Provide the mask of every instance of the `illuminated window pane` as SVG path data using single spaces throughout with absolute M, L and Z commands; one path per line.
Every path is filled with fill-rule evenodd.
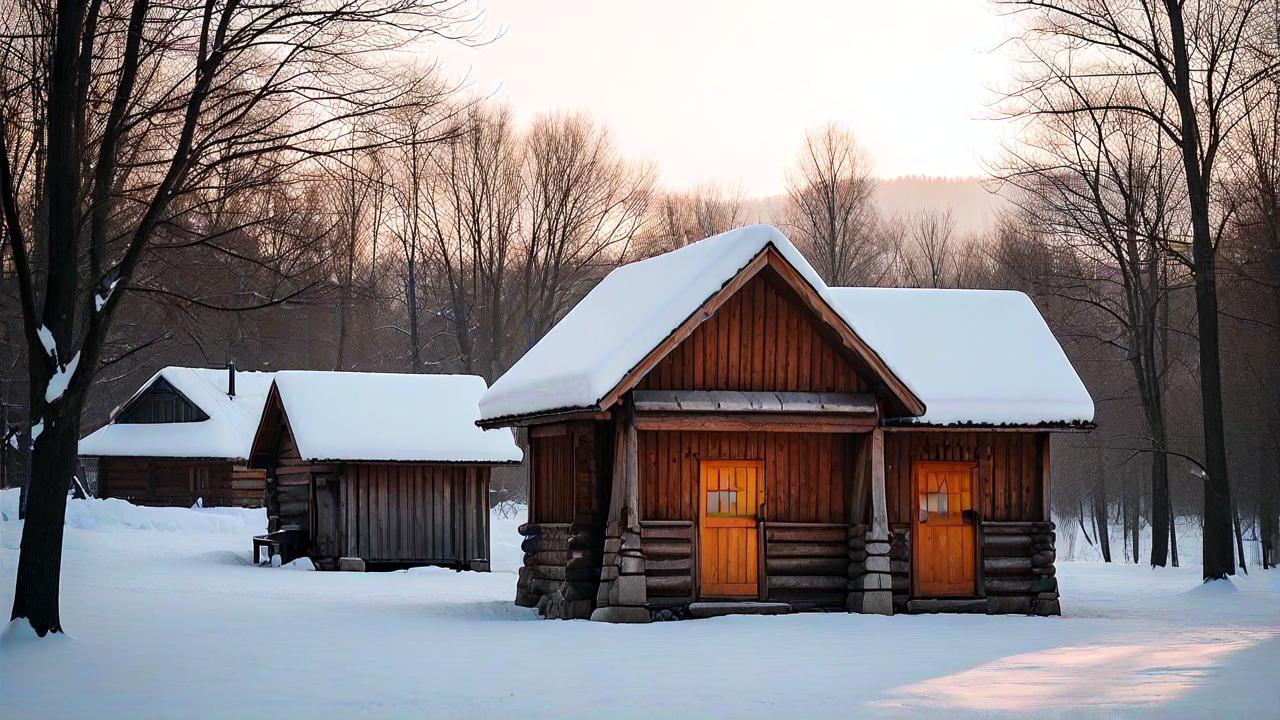
M 719 513 L 719 493 L 714 491 L 707 493 L 707 513 Z

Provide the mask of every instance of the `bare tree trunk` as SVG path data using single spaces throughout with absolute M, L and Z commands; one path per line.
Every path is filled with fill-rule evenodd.
M 1169 522 L 1169 545 L 1171 556 L 1171 561 L 1172 567 L 1179 567 L 1179 562 L 1177 541 L 1176 528 L 1176 516 L 1173 511 L 1171 497 L 1166 493 Z
M 418 305 L 416 275 L 416 262 L 410 260 L 407 266 L 407 279 L 406 286 L 410 343 L 410 373 L 418 373 L 422 371 Z
M 67 403 L 59 410 L 45 410 L 44 429 L 35 442 L 26 516 L 23 526 L 18 570 L 11 619 L 26 618 L 39 636 L 61 631 L 59 602 L 60 574 L 67 495 L 75 468 L 80 426 L 79 417 L 82 404 L 67 397 Z
M 1201 146 L 1199 123 L 1192 88 L 1191 72 L 1182 4 L 1179 0 L 1165 0 L 1171 39 L 1175 81 L 1171 89 L 1177 102 L 1183 136 L 1181 146 L 1192 225 L 1192 249 L 1198 333 L 1201 402 L 1205 459 L 1204 491 L 1203 576 L 1206 581 L 1225 578 L 1234 573 L 1231 542 L 1231 504 L 1221 382 L 1218 293 L 1216 282 L 1216 250 L 1212 242 L 1210 199 L 1210 168 L 1203 165 L 1199 154 Z
M 1091 494 L 1093 499 L 1093 515 L 1096 523 L 1095 534 L 1098 540 L 1104 561 L 1110 563 L 1112 560 L 1109 540 L 1108 519 L 1108 504 L 1103 484 L 1099 483 Z
M 1234 531 L 1236 546 L 1236 552 L 1240 569 L 1247 575 L 1247 569 L 1243 543 L 1241 521 L 1237 503 L 1233 503 L 1232 512 L 1234 523 Z

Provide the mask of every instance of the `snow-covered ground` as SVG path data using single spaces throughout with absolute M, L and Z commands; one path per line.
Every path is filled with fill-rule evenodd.
M 534 613 L 511 604 L 519 555 L 518 518 L 493 520 L 494 573 L 484 574 L 432 570 L 371 574 L 302 572 L 249 565 L 250 536 L 264 524 L 262 511 L 135 508 L 121 501 L 72 501 L 66 535 L 62 609 L 69 636 L 35 641 L 24 627 L 10 627 L 0 641 L 0 716 L 7 718 L 118 717 L 521 717 L 822 717 L 926 715 L 1280 717 L 1280 574 L 1258 571 L 1221 590 L 1200 587 L 1197 567 L 1162 571 L 1081 561 L 1059 564 L 1065 617 L 907 616 L 883 617 L 840 614 L 726 618 L 635 626 L 536 620 Z M 15 518 L 16 492 L 3 491 L 0 498 L 0 606 L 11 607 L 21 525 Z

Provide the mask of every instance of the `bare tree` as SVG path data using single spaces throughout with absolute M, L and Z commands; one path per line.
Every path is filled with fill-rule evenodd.
M 582 115 L 557 115 L 538 117 L 526 135 L 524 153 L 522 238 L 517 250 L 520 308 L 526 341 L 530 344 L 545 333 L 583 293 L 628 253 L 650 217 L 649 207 L 653 194 L 653 169 L 637 165 L 620 157 L 606 129 Z
M 875 181 L 871 174 L 871 161 L 847 130 L 832 123 L 806 133 L 796 165 L 788 179 L 787 206 L 784 212 L 784 226 L 827 283 L 834 286 L 880 284 L 891 266 L 892 256 L 876 235 L 878 218 L 874 204 Z
M 1200 355 L 1199 366 L 1205 459 L 1203 556 L 1205 581 L 1223 578 L 1233 572 L 1232 517 L 1222 392 L 1216 250 L 1231 200 L 1222 196 L 1217 162 L 1225 141 L 1240 129 L 1253 90 L 1278 72 L 1280 60 L 1275 51 L 1274 0 L 1135 0 L 1121 4 L 1105 0 L 1000 0 L 999 4 L 1025 17 L 1026 29 L 1019 39 L 1032 72 L 1009 97 L 1008 112 L 1018 116 L 1075 115 L 1104 110 L 1128 115 L 1159 130 L 1179 153 L 1188 201 L 1191 230 L 1190 266 L 1194 275 Z
M 1170 525 L 1168 433 L 1165 395 L 1169 365 L 1168 339 L 1169 267 L 1177 228 L 1186 217 L 1179 156 L 1158 131 L 1124 113 L 1103 110 L 1038 117 L 1019 147 L 1011 150 L 1008 166 L 1002 170 L 1003 179 L 1016 190 L 1014 200 L 1030 221 L 1039 224 L 1051 238 L 1057 251 L 1078 256 L 1060 264 L 1048 291 L 1101 312 L 1106 320 L 1092 329 L 1097 341 L 1117 349 L 1131 366 L 1146 425 L 1151 465 L 1151 565 L 1164 566 L 1167 561 Z M 1129 482 L 1124 493 L 1124 519 L 1131 534 L 1135 561 L 1138 555 L 1137 499 Z
M 960 272 L 960 258 L 956 246 L 954 217 L 951 208 L 942 209 L 923 209 L 904 221 L 906 239 L 902 264 L 905 278 L 911 286 L 926 288 L 958 287 Z
M 33 446 L 31 484 L 11 618 L 25 618 L 40 636 L 61 630 L 58 602 L 64 515 L 87 391 L 118 308 L 132 287 L 135 272 L 174 215 L 195 204 L 174 202 L 211 183 L 221 167 L 253 158 L 263 160 L 239 183 L 252 187 L 334 147 L 332 135 L 363 117 L 401 104 L 411 87 L 384 69 L 385 53 L 421 36 L 457 36 L 465 19 L 452 4 L 413 0 L 283 0 L 266 5 L 222 0 L 181 0 L 161 4 L 146 0 L 59 0 L 49 15 L 34 1 L 6 14 L 0 70 L 0 208 L 20 294 L 28 362 Z
M 475 104 L 468 109 L 457 139 L 433 154 L 426 189 L 425 233 L 434 289 L 448 333 L 454 338 L 461 367 L 468 372 L 479 372 L 492 381 L 504 368 L 509 351 L 510 277 L 521 212 L 520 197 L 521 150 L 511 113 L 507 108 Z
M 650 238 L 646 245 L 645 254 L 655 254 L 672 250 L 735 228 L 743 224 L 745 217 L 742 187 L 727 190 L 719 185 L 708 183 L 684 193 L 664 193 L 654 204 L 655 220 Z

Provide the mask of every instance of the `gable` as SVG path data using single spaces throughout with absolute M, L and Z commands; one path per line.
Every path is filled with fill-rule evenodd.
M 635 388 L 658 390 L 718 390 L 806 392 L 867 392 L 869 386 L 831 335 L 775 273 L 766 269 L 748 280 L 642 378 Z
M 159 377 L 144 391 L 132 399 L 117 415 L 113 422 L 122 424 L 200 422 L 209 419 L 209 415 L 179 391 L 163 377 Z
M 507 371 L 480 400 L 482 427 L 518 425 L 576 413 L 596 414 L 613 406 L 675 348 L 761 271 L 771 271 L 828 334 L 895 416 L 922 415 L 925 404 L 834 307 L 826 285 L 799 251 L 776 228 L 758 224 L 730 231 L 664 254 L 616 268 Z

